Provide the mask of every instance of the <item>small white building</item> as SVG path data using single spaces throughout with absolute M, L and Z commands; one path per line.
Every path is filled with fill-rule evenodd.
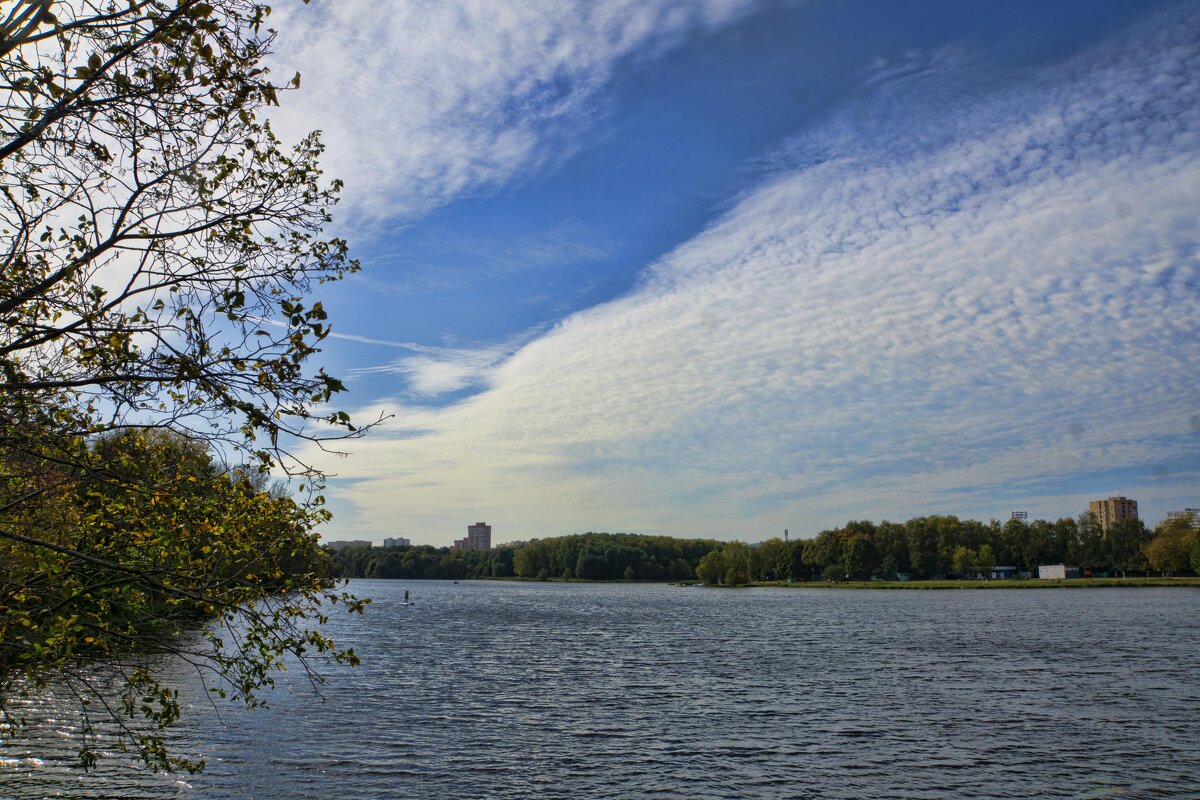
M 1060 564 L 1055 565 L 1040 565 L 1038 568 L 1038 575 L 1039 579 L 1069 579 L 1082 577 L 1082 573 L 1079 567 Z

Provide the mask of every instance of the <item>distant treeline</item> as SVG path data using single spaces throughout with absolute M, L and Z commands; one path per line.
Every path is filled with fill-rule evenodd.
M 1185 525 L 1162 525 L 1157 536 L 1139 520 L 1122 520 L 1104 532 L 1092 514 L 1086 513 L 1077 519 L 992 522 L 986 523 L 949 516 L 916 517 L 903 523 L 852 521 L 840 528 L 823 531 L 812 539 L 786 542 L 775 538 L 753 547 L 737 542 L 729 543 L 700 561 L 696 575 L 706 583 L 738 584 L 766 580 L 848 580 L 987 576 L 998 564 L 1030 572 L 1045 564 L 1072 564 L 1099 574 L 1122 575 L 1150 570 L 1177 572 L 1188 570 L 1195 537 Z
M 700 580 L 706 583 L 734 585 L 771 580 L 848 580 L 987 576 L 997 564 L 1031 572 L 1043 564 L 1071 564 L 1101 575 L 1124 575 L 1128 573 L 1200 571 L 1200 536 L 1182 520 L 1167 521 L 1151 532 L 1140 520 L 1122 520 L 1105 532 L 1089 512 L 1077 518 L 982 523 L 950 516 L 918 517 L 903 523 L 854 521 L 806 540 L 771 539 L 759 544 L 627 534 L 592 533 L 543 539 L 479 552 L 424 546 L 401 548 L 347 548 L 333 555 L 334 574 L 350 578 L 431 578 L 452 579 L 498 577 L 595 580 Z
M 461 551 L 446 547 L 438 548 L 425 545 L 395 548 L 363 547 L 347 547 L 332 553 L 332 570 L 335 576 L 349 578 L 424 579 L 456 579 L 512 576 L 513 548 L 502 547 L 484 551 Z
M 671 537 L 628 534 L 589 533 L 581 535 L 560 537 L 531 541 L 516 551 L 514 558 L 514 573 L 519 577 L 555 577 L 592 580 L 690 580 L 703 557 L 722 546 L 719 541 L 704 539 L 680 539 Z
M 487 551 L 467 551 L 426 546 L 400 548 L 348 547 L 333 554 L 333 569 L 338 576 L 350 578 L 424 578 L 449 579 L 500 577 L 581 579 L 586 580 L 693 580 L 701 557 L 723 545 L 716 541 L 630 534 L 587 533 L 576 535 L 535 540 L 519 545 L 498 547 Z

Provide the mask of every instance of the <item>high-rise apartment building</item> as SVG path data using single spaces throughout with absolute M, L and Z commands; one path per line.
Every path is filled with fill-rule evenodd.
M 470 541 L 472 549 L 483 550 L 491 549 L 491 526 L 484 522 L 477 522 L 476 524 L 468 527 L 468 540 Z
M 1089 502 L 1089 510 L 1098 520 L 1102 530 L 1106 533 L 1113 524 L 1124 519 L 1138 519 L 1137 501 L 1120 496 L 1114 496 L 1106 499 Z
M 491 526 L 484 522 L 478 522 L 473 525 L 468 526 L 468 536 L 454 541 L 454 548 L 464 550 L 487 550 L 491 548 Z

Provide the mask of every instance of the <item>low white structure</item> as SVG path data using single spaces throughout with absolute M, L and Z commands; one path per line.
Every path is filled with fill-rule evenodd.
M 1038 577 L 1041 579 L 1061 579 L 1080 578 L 1083 574 L 1078 567 L 1061 564 L 1055 565 L 1040 565 L 1038 568 Z

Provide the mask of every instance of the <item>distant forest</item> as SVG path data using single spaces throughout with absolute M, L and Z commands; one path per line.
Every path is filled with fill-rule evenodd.
M 1041 564 L 1072 564 L 1099 575 L 1200 572 L 1200 536 L 1183 520 L 1169 520 L 1149 531 L 1140 520 L 1122 520 L 1105 532 L 1089 512 L 1077 518 L 982 523 L 950 516 L 918 517 L 903 523 L 854 521 L 806 540 L 771 539 L 759 544 L 617 533 L 591 533 L 543 539 L 478 552 L 421 546 L 401 548 L 351 547 L 332 554 L 335 574 L 349 578 L 432 578 L 449 579 L 511 577 L 530 579 L 623 580 L 700 580 L 706 583 L 735 585 L 769 580 L 848 580 L 987 576 L 997 564 L 1031 572 Z
M 588 533 L 576 535 L 535 540 L 518 545 L 497 547 L 486 551 L 467 551 L 426 546 L 400 548 L 348 547 L 333 554 L 333 568 L 337 576 L 352 578 L 430 578 L 447 579 L 509 577 L 537 579 L 628 580 L 694 580 L 700 559 L 723 544 L 717 541 L 617 533 Z

